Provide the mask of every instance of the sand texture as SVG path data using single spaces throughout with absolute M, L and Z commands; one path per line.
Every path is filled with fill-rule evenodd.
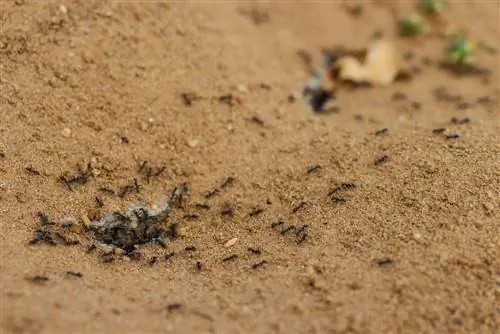
M 0 5 L 0 333 L 16 333 L 497 333 L 500 326 L 500 57 L 479 51 L 474 63 L 485 71 L 458 74 L 441 66 L 444 49 L 443 38 L 434 33 L 424 38 L 398 38 L 393 13 L 411 10 L 412 1 L 362 1 L 362 11 L 350 10 L 351 1 L 285 1 L 249 2 L 229 1 L 119 2 L 3 0 Z M 411 80 L 382 87 L 344 87 L 336 92 L 332 112 L 315 113 L 301 99 L 293 99 L 310 77 L 310 70 L 321 63 L 321 50 L 334 47 L 365 48 L 375 34 L 394 41 L 413 74 Z M 500 44 L 499 2 L 491 1 L 450 1 L 446 17 L 478 38 Z M 106 218 L 117 225 L 112 229 L 97 228 L 96 223 L 114 211 L 124 213 Z M 120 230 L 133 222 L 134 233 Z M 120 245 L 106 245 L 118 237 Z M 125 211 L 134 204 L 137 211 Z

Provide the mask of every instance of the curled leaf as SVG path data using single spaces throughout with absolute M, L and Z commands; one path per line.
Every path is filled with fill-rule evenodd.
M 404 74 L 402 67 L 402 62 L 394 44 L 389 41 L 383 40 L 376 40 L 366 51 L 364 59 L 357 56 L 345 56 L 337 60 L 335 66 L 338 70 L 338 78 L 344 81 L 349 81 L 357 83 L 366 83 L 376 85 L 388 85 Z

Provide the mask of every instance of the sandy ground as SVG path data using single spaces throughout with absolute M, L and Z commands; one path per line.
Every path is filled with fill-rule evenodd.
M 454 75 L 437 66 L 443 54 L 443 41 L 437 37 L 397 41 L 401 51 L 415 54 L 408 64 L 421 70 L 410 83 L 398 83 L 385 88 L 365 88 L 337 92 L 338 113 L 314 114 L 300 101 L 290 102 L 288 98 L 308 80 L 308 72 L 296 51 L 307 50 L 318 65 L 322 48 L 331 46 L 364 47 L 377 30 L 390 37 L 396 35 L 390 9 L 379 2 L 365 2 L 360 18 L 352 17 L 340 1 L 243 3 L 239 2 L 143 3 L 67 1 L 61 11 L 60 1 L 1 1 L 0 68 L 1 105 L 0 118 L 0 333 L 494 333 L 500 326 L 500 169 L 499 56 L 478 53 L 477 63 L 492 72 L 488 77 Z M 169 241 L 165 249 L 155 244 L 141 246 L 139 260 L 121 255 L 102 257 L 102 247 L 86 252 L 96 241 L 80 224 L 81 215 L 93 218 L 143 200 L 153 204 L 168 196 L 173 187 L 185 182 L 190 186 L 182 208 L 174 212 L 165 224 L 178 226 L 178 237 Z M 452 1 L 448 14 L 452 21 L 469 28 L 471 34 L 499 43 L 499 3 L 492 1 Z M 28 244 L 41 224 L 37 212 L 45 212 L 58 226 L 63 217 L 77 217 L 77 223 L 67 229 L 68 245 Z M 71 177 L 90 162 L 93 170 L 87 181 L 66 186 L 59 176 Z M 164 172 L 146 177 L 137 170 L 145 159 L 155 172 L 165 165 Z M 189 92 L 200 97 L 187 106 L 180 94 Z M 330 189 L 341 182 L 352 183 L 335 192 L 333 201 L 328 195 Z M 227 93 L 235 97 L 233 105 L 216 100 Z M 452 97 L 435 98 L 438 87 L 444 87 Z M 451 117 L 471 119 L 467 124 L 452 124 Z M 403 1 L 394 7 L 407 10 L 411 2 Z M 393 100 L 395 92 L 407 95 L 405 100 Z M 139 193 L 132 187 L 134 177 L 140 181 Z M 223 188 L 219 185 L 230 176 L 235 180 Z M 375 160 L 385 155 L 388 160 L 375 166 Z M 435 134 L 432 129 L 443 127 L 445 133 Z M 386 127 L 389 131 L 378 136 L 374 133 Z M 270 226 L 281 218 L 283 225 Z

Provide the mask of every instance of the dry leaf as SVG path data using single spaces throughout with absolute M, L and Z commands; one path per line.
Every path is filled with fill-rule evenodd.
M 366 57 L 362 60 L 354 56 L 346 56 L 338 59 L 336 65 L 339 69 L 339 78 L 343 80 L 352 81 L 359 83 L 366 82 L 376 85 L 387 85 L 393 82 L 402 70 L 400 57 L 393 43 L 383 40 L 377 40 L 368 48 Z

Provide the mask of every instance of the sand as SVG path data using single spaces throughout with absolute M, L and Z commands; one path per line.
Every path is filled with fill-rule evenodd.
M 25 1 L 2 1 L 0 45 L 1 100 L 0 123 L 0 328 L 3 333 L 495 333 L 500 327 L 500 97 L 498 56 L 478 52 L 476 63 L 492 72 L 489 76 L 456 75 L 440 68 L 444 41 L 439 37 L 395 39 L 401 52 L 411 51 L 415 56 L 407 64 L 420 70 L 409 83 L 339 91 L 334 102 L 337 113 L 314 114 L 302 101 L 289 102 L 289 96 L 300 91 L 310 75 L 296 51 L 305 49 L 319 65 L 322 48 L 338 45 L 353 48 L 365 47 L 376 31 L 395 38 L 395 28 L 390 6 L 409 11 L 411 2 L 364 2 L 361 17 L 351 15 L 340 1 L 310 2 L 175 2 L 168 4 L 147 2 Z M 103 256 L 103 247 L 87 252 L 96 241 L 82 225 L 82 216 L 92 219 L 139 202 L 158 203 L 185 181 L 189 188 L 182 205 L 167 219 L 166 226 L 177 224 L 176 238 L 169 239 L 164 248 L 157 244 L 141 245 L 139 258 L 120 254 Z M 446 16 L 458 25 L 467 27 L 473 36 L 499 43 L 499 9 L 497 1 L 452 1 Z M 52 246 L 44 242 L 29 245 L 41 223 L 38 212 L 46 214 L 69 239 Z M 76 175 L 90 163 L 89 176 L 68 186 L 59 177 Z M 60 226 L 64 217 L 75 217 L 76 223 L 67 229 Z M 144 160 L 152 168 L 149 176 L 137 170 Z M 435 98 L 438 87 L 444 87 L 451 97 Z M 188 106 L 181 96 L 182 92 L 197 97 Z M 232 93 L 232 101 L 219 101 L 218 97 Z M 393 99 L 395 93 L 405 93 L 405 100 Z M 454 125 L 452 118 L 471 120 Z M 139 193 L 135 190 L 134 177 L 140 181 Z M 228 176 L 234 180 L 221 188 Z

